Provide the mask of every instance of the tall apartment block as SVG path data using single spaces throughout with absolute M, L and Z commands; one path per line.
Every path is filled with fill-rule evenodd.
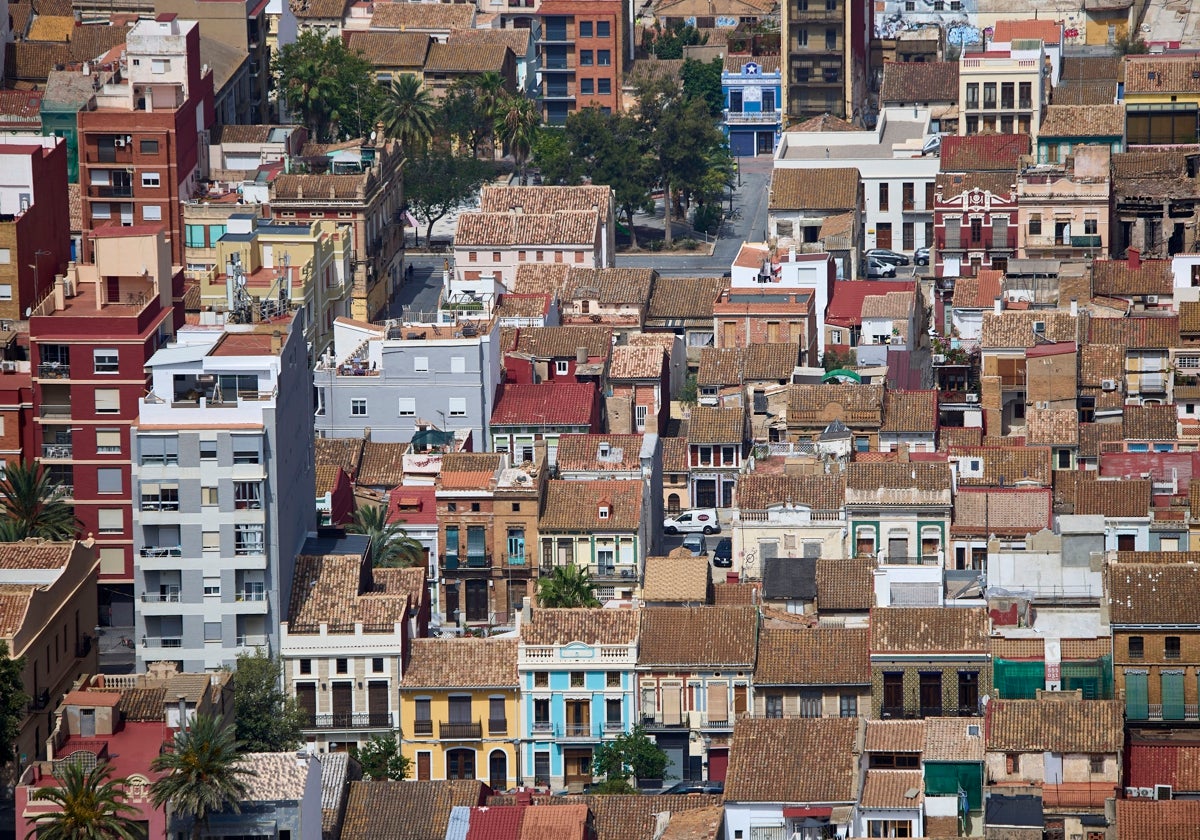
M 783 0 L 782 31 L 786 39 L 783 72 L 785 107 L 784 131 L 792 124 L 817 116 L 828 114 L 860 124 L 870 107 L 868 83 L 869 78 L 870 38 L 873 6 L 870 0 Z
M 545 122 L 562 126 L 568 114 L 587 107 L 598 107 L 606 111 L 620 111 L 622 79 L 626 63 L 632 58 L 627 5 L 619 0 L 547 0 L 540 5 L 542 26 L 537 46 L 540 60 L 541 91 Z
M 114 74 L 109 82 L 100 84 L 88 109 L 78 113 L 78 124 L 84 260 L 93 258 L 95 232 L 106 227 L 145 224 L 163 225 L 171 248 L 171 260 L 182 265 L 184 254 L 183 204 L 207 174 L 208 129 L 214 121 L 213 75 L 201 62 L 199 24 L 165 13 L 152 20 L 140 21 L 129 30 L 124 53 L 100 60 L 102 69 L 111 65 Z
M 82 538 L 94 536 L 99 557 L 101 624 L 132 625 L 133 547 L 129 427 L 138 415 L 138 402 L 147 387 L 145 363 L 182 325 L 183 272 L 174 264 L 162 229 L 142 227 L 98 229 L 93 240 L 93 264 L 71 265 L 29 317 L 34 416 L 34 453 L 73 500 Z
M 67 189 L 67 145 L 65 140 L 54 137 L 0 136 L 0 172 L 4 173 L 0 187 L 0 319 L 11 320 L 24 319 L 26 310 L 40 302 L 70 258 L 70 218 Z
M 183 671 L 205 671 L 233 664 L 238 653 L 260 648 L 279 653 L 279 625 L 285 618 L 295 560 L 309 531 L 315 527 L 313 429 L 311 408 L 312 378 L 304 336 L 303 309 L 288 321 L 181 331 L 178 342 L 159 350 L 146 364 L 152 380 L 149 392 L 138 402 L 138 417 L 132 432 L 135 568 L 136 652 L 139 671 L 152 661 L 175 661 Z

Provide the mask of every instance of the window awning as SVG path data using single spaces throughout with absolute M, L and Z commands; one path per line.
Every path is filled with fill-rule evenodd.
M 786 818 L 828 818 L 832 816 L 832 807 L 783 807 L 783 816 Z

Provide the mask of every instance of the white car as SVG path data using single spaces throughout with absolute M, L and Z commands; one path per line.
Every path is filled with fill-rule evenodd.
M 666 534 L 691 533 L 699 532 L 705 534 L 719 533 L 721 529 L 716 509 L 710 508 L 686 510 L 673 517 L 669 516 L 664 519 L 663 529 Z

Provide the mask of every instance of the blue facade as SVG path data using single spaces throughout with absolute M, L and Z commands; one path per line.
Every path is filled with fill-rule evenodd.
M 770 58 L 771 70 L 758 60 L 735 56 L 726 58 L 725 68 L 722 73 L 722 89 L 725 105 L 722 129 L 728 138 L 731 151 L 736 156 L 752 156 L 759 153 L 772 153 L 780 137 L 782 125 L 782 81 L 777 58 Z

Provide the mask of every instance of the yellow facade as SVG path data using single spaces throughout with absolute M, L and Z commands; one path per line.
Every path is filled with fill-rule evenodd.
M 1086 17 L 1085 40 L 1086 45 L 1114 45 L 1128 35 L 1128 11 L 1124 9 L 1112 10 L 1088 10 Z
M 460 778 L 476 778 L 486 782 L 496 791 L 510 790 L 517 785 L 519 725 L 519 693 L 516 685 L 499 688 L 406 688 L 401 685 L 401 713 L 402 753 L 411 761 L 410 778 L 437 780 Z M 469 714 L 457 713 L 455 720 L 464 720 L 468 723 L 451 723 L 452 697 L 455 704 L 464 704 L 469 697 Z M 504 718 L 492 717 L 502 707 Z

